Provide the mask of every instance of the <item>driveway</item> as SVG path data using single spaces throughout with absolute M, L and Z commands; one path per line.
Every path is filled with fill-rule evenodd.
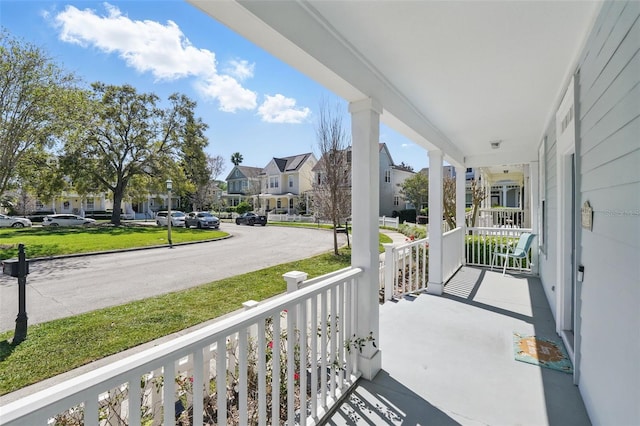
M 27 312 L 30 325 L 144 298 L 197 286 L 209 282 L 275 265 L 305 258 L 331 250 L 333 242 L 332 232 L 324 230 L 274 226 L 258 227 L 239 226 L 223 222 L 221 230 L 233 234 L 231 238 L 212 242 L 126 252 L 32 262 L 27 280 Z M 0 274 L 0 331 L 14 330 L 18 306 L 17 279 Z M 344 239 L 344 235 L 339 234 L 339 238 Z

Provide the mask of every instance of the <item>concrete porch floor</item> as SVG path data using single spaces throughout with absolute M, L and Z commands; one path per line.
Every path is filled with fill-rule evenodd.
M 511 275 L 474 267 L 464 267 L 447 283 L 443 297 L 425 294 L 383 304 L 380 309 L 380 347 L 382 351 L 382 369 L 373 381 L 361 380 L 325 424 L 332 425 L 362 424 L 445 425 L 591 425 L 583 403 L 571 374 L 516 361 L 513 354 L 513 332 L 557 339 L 550 309 L 538 278 L 525 275 Z

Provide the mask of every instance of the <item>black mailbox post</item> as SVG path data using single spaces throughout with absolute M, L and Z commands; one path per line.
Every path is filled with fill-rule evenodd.
M 13 259 L 3 261 L 3 274 L 18 278 L 19 306 L 15 329 L 12 344 L 17 345 L 26 339 L 27 333 L 27 321 L 28 319 L 26 311 L 26 276 L 29 272 L 29 265 L 26 260 L 24 248 L 24 244 L 19 244 L 18 260 Z

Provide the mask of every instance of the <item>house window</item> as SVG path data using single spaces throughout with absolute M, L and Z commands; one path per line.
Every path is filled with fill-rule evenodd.
M 386 170 L 385 173 L 385 183 L 390 183 L 391 181 L 391 170 Z
M 400 198 L 398 196 L 394 196 L 394 203 L 393 201 L 394 206 L 399 206 L 400 204 Z
M 43 203 L 39 200 L 36 200 L 35 206 L 36 204 L 36 210 L 42 210 L 44 207 Z
M 290 200 L 289 198 L 289 208 L 292 209 L 294 208 L 294 201 L 292 197 Z
M 248 181 L 242 181 L 241 184 L 243 190 L 246 190 L 248 187 Z
M 276 208 L 280 209 L 281 207 L 281 200 L 279 199 L 277 199 L 277 204 Z
M 288 186 L 289 188 L 293 188 L 294 184 L 294 181 L 293 176 L 288 176 Z
M 279 181 L 277 176 L 273 177 L 270 177 L 269 180 L 269 187 L 272 188 L 279 188 Z
M 86 202 L 86 206 L 87 210 L 94 210 L 94 199 L 87 199 Z

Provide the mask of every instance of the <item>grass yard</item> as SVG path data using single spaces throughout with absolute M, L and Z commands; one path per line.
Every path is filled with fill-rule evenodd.
M 17 257 L 19 243 L 24 243 L 27 258 L 33 258 L 80 253 L 105 251 L 138 247 L 147 247 L 167 244 L 167 227 L 143 226 L 96 226 L 94 227 L 43 228 L 4 229 L 0 230 L 0 260 Z M 178 228 L 173 227 L 172 232 L 172 240 L 174 244 L 186 242 L 199 241 L 221 238 L 229 233 L 213 230 L 205 230 Z
M 351 254 L 350 249 L 342 248 L 339 257 L 329 253 L 298 261 L 283 264 L 221 280 L 186 290 L 154 297 L 118 306 L 98 310 L 79 315 L 30 326 L 27 339 L 15 347 L 10 343 L 14 331 L 0 333 L 0 396 L 91 362 L 240 309 L 242 303 L 248 300 L 262 300 L 285 292 L 286 284 L 281 275 L 292 270 L 304 271 L 312 278 L 349 266 Z M 392 242 L 388 236 L 380 233 L 380 243 Z

